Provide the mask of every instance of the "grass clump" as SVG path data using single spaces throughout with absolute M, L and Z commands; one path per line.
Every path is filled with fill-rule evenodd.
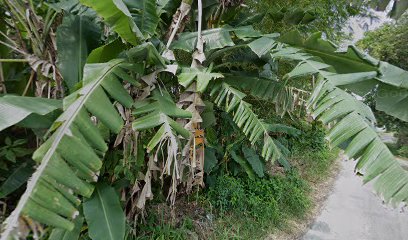
M 301 172 L 302 178 L 309 182 L 314 183 L 322 181 L 326 179 L 331 174 L 330 170 L 339 154 L 339 149 L 331 149 L 325 139 L 326 129 L 320 126 L 316 121 L 311 124 L 302 124 L 298 127 L 302 132 L 302 134 L 292 140 L 291 157 L 291 163 Z
M 398 150 L 398 155 L 405 158 L 408 158 L 408 146 L 403 146 L 399 149 Z
M 252 180 L 248 178 L 235 177 L 228 175 L 219 176 L 214 185 L 208 192 L 208 197 L 214 209 L 218 211 L 220 217 L 216 224 L 215 235 L 222 239 L 224 235 L 236 235 L 245 239 L 245 235 L 254 238 L 254 234 L 259 237 L 268 232 L 273 227 L 283 227 L 286 220 L 292 217 L 302 217 L 310 205 L 310 200 L 307 193 L 309 188 L 305 181 L 300 178 L 299 174 L 295 171 L 291 171 L 283 175 L 278 175 L 261 179 L 256 179 Z
M 138 224 L 136 229 L 137 233 L 134 235 L 137 237 L 129 237 L 125 239 L 132 240 L 160 240 L 158 239 L 167 240 L 177 240 L 190 239 L 191 231 L 193 229 L 193 225 L 190 218 L 183 218 L 179 225 L 175 226 L 158 214 L 154 213 L 150 213 L 147 217 L 146 221 Z
M 296 126 L 302 133 L 298 136 L 287 139 L 288 147 L 292 153 L 290 161 L 292 165 L 291 170 L 285 170 L 276 166 L 265 173 L 266 177 L 249 179 L 245 174 L 232 175 L 232 171 L 225 170 L 209 176 L 213 179 L 206 190 L 201 190 L 190 196 L 181 204 L 177 206 L 177 223 L 170 224 L 169 216 L 160 218 L 160 213 L 150 218 L 146 223 L 138 226 L 138 239 L 261 239 L 277 230 L 287 231 L 293 219 L 304 219 L 313 205 L 312 201 L 311 190 L 316 183 L 324 181 L 330 173 L 338 152 L 330 150 L 324 138 L 326 130 L 316 123 L 310 124 L 300 124 Z

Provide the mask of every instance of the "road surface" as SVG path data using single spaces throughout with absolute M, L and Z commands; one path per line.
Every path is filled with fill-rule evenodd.
M 354 175 L 353 169 L 355 163 L 351 161 L 342 161 L 342 169 L 330 195 L 323 206 L 322 211 L 305 235 L 303 236 L 302 240 L 408 240 L 408 208 L 402 208 L 393 209 L 383 205 L 381 199 L 372 193 L 370 186 L 362 186 L 361 178 Z

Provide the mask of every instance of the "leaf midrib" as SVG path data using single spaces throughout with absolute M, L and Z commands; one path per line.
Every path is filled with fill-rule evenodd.
M 113 69 L 119 65 L 123 61 L 118 61 L 115 65 L 111 66 L 94 84 L 90 90 L 83 98 L 80 105 L 70 117 L 62 125 L 57 131 L 59 132 L 50 148 L 46 154 L 43 158 L 42 162 L 38 168 L 34 173 L 31 180 L 27 184 L 27 189 L 21 197 L 19 202 L 16 208 L 9 217 L 13 218 L 7 224 L 7 226 L 4 231 L 1 240 L 6 240 L 10 237 L 8 237 L 14 229 L 18 224 L 18 219 L 23 209 L 36 185 L 54 153 L 60 142 L 71 124 L 90 95 L 100 84 L 100 83 Z
M 302 48 L 306 51 L 312 54 L 314 55 L 312 56 L 318 56 L 318 54 L 323 55 L 324 55 L 330 58 L 339 59 L 343 61 L 348 61 L 352 63 L 350 64 L 362 65 L 360 66 L 368 67 L 372 68 L 373 71 L 377 71 L 377 70 L 376 66 L 374 66 L 368 63 L 364 60 L 361 60 L 361 61 L 346 57 L 339 56 L 335 53 L 332 54 L 321 51 L 309 49 L 307 48 Z M 333 66 L 334 68 L 336 67 L 334 66 Z
M 100 193 L 100 190 L 98 189 L 96 190 L 98 197 L 99 201 L 100 199 L 102 209 L 103 211 L 105 220 L 107 224 L 107 228 L 109 232 L 110 238 L 110 239 L 114 240 L 114 239 L 111 228 L 109 222 L 108 218 L 107 217 L 107 213 L 104 203 L 103 199 Z
M 79 61 L 78 70 L 78 80 L 80 80 L 82 76 L 82 68 L 81 70 L 82 62 L 82 17 L 83 16 L 79 15 L 79 46 L 78 63 Z
M 256 116 L 255 120 L 257 121 L 264 133 L 264 136 L 269 138 L 275 147 L 273 148 L 277 150 L 277 154 L 281 156 L 282 154 L 280 150 L 278 148 L 273 140 L 273 139 L 269 134 L 267 127 L 264 124 L 252 110 L 250 107 L 250 104 L 244 101 L 243 98 L 244 97 L 239 97 L 239 96 L 234 94 L 234 97 L 236 97 L 240 99 L 240 103 L 238 104 L 241 104 L 250 112 Z M 223 83 L 223 85 L 224 87 L 229 89 L 230 90 L 232 89 L 237 91 L 239 90 L 237 90 L 228 84 L 227 83 Z M 263 148 L 265 145 L 265 139 L 263 142 Z M 260 139 L 258 138 L 256 141 L 257 141 Z

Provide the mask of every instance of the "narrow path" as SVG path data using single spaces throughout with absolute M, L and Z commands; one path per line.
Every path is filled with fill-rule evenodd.
M 373 193 L 371 186 L 362 186 L 361 178 L 355 176 L 353 171 L 355 162 L 350 161 L 341 161 L 342 168 L 333 188 L 332 192 L 323 207 L 321 212 L 305 235 L 300 239 L 305 240 L 408 240 L 408 208 L 401 208 L 393 209 L 383 205 L 381 199 Z

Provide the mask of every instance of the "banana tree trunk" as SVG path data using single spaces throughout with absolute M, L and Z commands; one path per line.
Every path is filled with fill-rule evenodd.
M 187 145 L 183 152 L 184 159 L 190 161 L 184 161 L 189 163 L 190 168 L 190 172 L 187 183 L 187 191 L 191 191 L 193 186 L 204 186 L 203 176 L 204 178 L 204 131 L 201 127 L 202 119 L 201 114 L 204 109 L 205 105 L 201 97 L 201 93 L 197 92 L 197 87 L 196 83 L 192 83 L 185 91 L 180 98 L 179 104 L 183 106 L 192 113 L 192 118 L 185 126 L 192 134 Z M 196 49 L 192 56 L 193 60 L 192 61 L 191 68 L 198 68 L 202 67 L 202 63 L 205 59 L 204 48 L 204 42 L 202 38 L 202 0 L 197 0 L 198 12 L 198 27 L 197 36 L 198 34 Z
M 186 23 L 185 19 L 191 9 L 192 0 L 183 0 L 180 5 L 176 12 L 173 16 L 173 19 L 171 24 L 166 35 L 166 39 L 168 39 L 167 45 L 167 49 L 170 46 L 177 32 L 179 32 L 183 30 Z

